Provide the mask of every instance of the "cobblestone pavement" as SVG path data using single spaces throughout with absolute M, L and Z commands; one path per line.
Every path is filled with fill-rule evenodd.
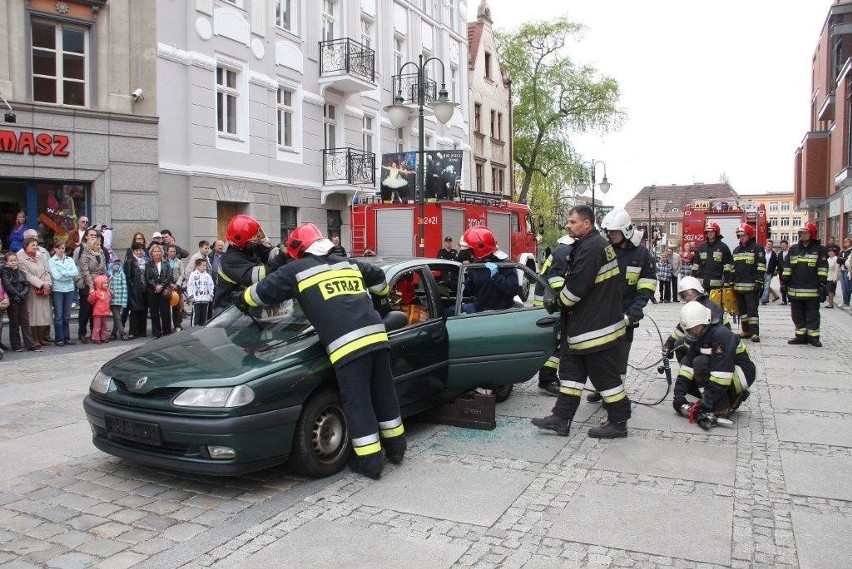
M 64 353 L 47 349 L 40 357 L 6 358 L 0 363 L 0 448 L 7 460 L 0 462 L 0 567 L 229 567 L 311 566 L 512 567 L 657 567 L 846 566 L 852 549 L 852 489 L 847 483 L 852 464 L 852 431 L 845 403 L 851 394 L 846 369 L 852 318 L 842 310 L 823 310 L 823 349 L 785 344 L 793 332 L 787 308 L 776 303 L 761 308 L 762 343 L 748 345 L 758 367 L 758 382 L 732 427 L 704 431 L 673 414 L 669 399 L 657 407 L 635 406 L 628 439 L 603 441 L 587 438 L 586 431 L 603 418 L 599 407 L 583 402 L 569 438 L 535 430 L 528 419 L 547 414 L 554 399 L 540 393 L 534 380 L 517 386 L 510 400 L 498 406 L 498 429 L 479 431 L 407 421 L 411 449 L 403 466 L 388 466 L 382 479 L 374 482 L 348 472 L 323 480 L 302 480 L 281 467 L 234 479 L 191 476 L 136 466 L 101 453 L 92 447 L 81 404 L 90 379 L 101 363 L 131 347 L 124 343 Z M 653 402 L 665 393 L 666 383 L 655 370 L 661 342 L 649 317 L 635 337 L 627 388 L 634 400 Z M 666 336 L 680 305 L 660 303 L 647 310 Z

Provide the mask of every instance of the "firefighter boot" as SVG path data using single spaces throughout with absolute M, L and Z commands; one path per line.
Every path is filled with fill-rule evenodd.
M 541 429 L 554 431 L 558 436 L 569 436 L 571 421 L 553 414 L 543 418 L 535 418 L 531 420 L 532 424 Z
M 751 339 L 751 341 L 755 343 L 759 343 L 760 342 L 759 331 L 759 327 L 758 325 L 754 325 L 750 327 L 750 330 L 752 334 Z
M 800 344 L 802 345 L 810 343 L 808 339 L 803 335 L 798 335 L 798 333 L 795 337 L 787 341 L 787 345 L 795 345 Z
M 739 334 L 740 338 L 751 338 L 752 334 L 749 329 L 749 324 L 743 319 L 741 319 L 741 331 Z
M 628 436 L 627 425 L 627 421 L 619 422 L 615 422 L 607 420 L 599 426 L 590 428 L 588 432 L 588 436 L 594 438 L 605 438 L 609 439 L 614 438 L 624 438 Z

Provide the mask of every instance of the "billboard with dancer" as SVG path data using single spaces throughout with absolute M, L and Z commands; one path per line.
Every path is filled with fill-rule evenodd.
M 380 188 L 382 201 L 386 203 L 406 203 L 417 199 L 416 189 L 417 151 L 384 154 L 382 158 L 382 170 Z M 427 200 L 451 200 L 455 198 L 457 184 L 461 178 L 463 158 L 463 151 L 458 150 L 425 151 L 425 183 Z
M 405 203 L 415 199 L 417 152 L 401 152 L 384 154 L 382 158 L 382 167 L 380 189 L 382 201 L 388 203 Z

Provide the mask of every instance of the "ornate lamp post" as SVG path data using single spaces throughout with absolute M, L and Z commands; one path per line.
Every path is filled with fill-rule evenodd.
M 589 184 L 586 183 L 585 176 L 576 184 L 577 192 L 584 193 L 591 187 L 592 207 L 595 218 L 597 222 L 596 213 L 595 191 L 596 177 L 596 167 L 599 165 L 603 166 L 603 177 L 599 185 L 601 192 L 605 195 L 609 190 L 611 185 L 608 181 L 606 173 L 606 164 L 602 161 L 593 159 L 589 161 L 584 161 L 580 164 L 584 169 L 588 168 L 589 176 Z
M 426 199 L 425 182 L 425 159 L 424 150 L 425 142 L 424 121 L 428 78 L 426 72 L 426 65 L 434 61 L 441 65 L 441 88 L 436 99 L 429 104 L 437 120 L 442 124 L 446 124 L 452 117 L 457 103 L 450 101 L 445 84 L 445 71 L 443 62 L 434 56 L 424 60 L 421 54 L 416 62 L 410 61 L 403 64 L 398 71 L 397 90 L 393 104 L 385 107 L 386 111 L 393 126 L 398 129 L 406 125 L 414 108 L 405 104 L 402 88 L 403 70 L 409 66 L 415 67 L 416 83 L 412 87 L 416 89 L 416 106 L 418 113 L 418 156 L 417 179 L 417 195 L 419 207 L 419 216 L 418 223 L 419 233 L 418 256 L 425 257 L 425 203 Z

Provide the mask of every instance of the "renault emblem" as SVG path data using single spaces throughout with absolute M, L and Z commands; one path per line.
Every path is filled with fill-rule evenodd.
M 148 379 L 148 376 L 144 376 L 137 380 L 137 381 L 135 385 L 136 390 L 141 390 L 142 388 L 146 383 Z

